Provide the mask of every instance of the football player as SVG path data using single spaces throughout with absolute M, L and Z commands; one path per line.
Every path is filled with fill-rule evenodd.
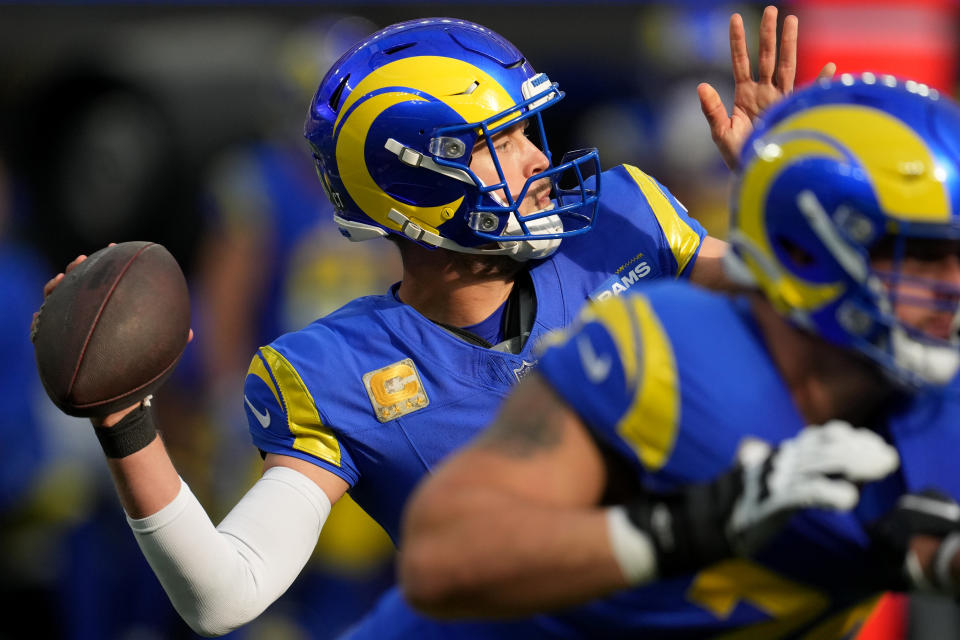
M 178 612 L 197 632 L 220 635 L 254 618 L 290 586 L 311 553 L 331 506 L 346 490 L 398 542 L 401 511 L 416 481 L 491 421 L 499 403 L 535 363 L 534 345 L 549 331 L 567 325 L 587 298 L 610 299 L 655 278 L 682 278 L 715 285 L 723 281 L 719 260 L 726 244 L 710 237 L 661 184 L 635 167 L 619 166 L 601 173 L 596 149 L 553 158 L 541 115 L 563 97 L 562 91 L 501 36 L 479 25 L 456 19 L 422 19 L 391 25 L 355 45 L 328 71 L 310 107 L 305 132 L 342 234 L 355 241 L 386 237 L 398 245 L 403 263 L 403 280 L 383 295 L 362 298 L 258 350 L 249 368 L 243 398 L 252 438 L 265 457 L 264 474 L 217 528 L 179 477 L 154 430 L 149 406 L 137 406 L 108 417 L 96 427 L 135 537 Z M 739 78 L 737 113 L 751 113 L 782 89 L 775 88 L 776 10 L 769 8 L 761 27 L 761 79 Z M 719 109 L 707 116 L 720 146 L 739 146 L 747 130 Z M 778 85 L 791 88 L 796 40 L 796 19 L 786 20 Z M 736 15 L 730 27 L 734 50 L 746 57 L 742 23 Z
M 807 488 L 797 478 L 850 457 L 872 458 L 879 450 L 846 446 L 849 424 L 871 427 L 898 446 L 910 429 L 896 413 L 917 394 L 941 394 L 960 364 L 960 107 L 921 84 L 864 74 L 798 91 L 764 115 L 742 152 L 733 202 L 730 274 L 753 291 L 729 297 L 676 283 L 657 283 L 638 293 L 589 305 L 572 328 L 553 335 L 535 373 L 518 386 L 492 427 L 429 478 L 412 499 L 405 525 L 401 577 L 406 594 L 417 606 L 435 615 L 488 616 L 552 609 L 620 590 L 614 598 L 560 618 L 571 633 L 696 638 L 733 633 L 742 638 L 839 638 L 856 628 L 882 589 L 905 586 L 901 565 L 913 566 L 909 581 L 957 585 L 957 535 L 945 555 L 915 548 L 909 534 L 924 530 L 943 536 L 956 527 L 956 504 L 944 495 L 899 497 L 928 483 L 957 490 L 956 465 L 929 467 L 914 447 L 894 475 L 864 486 L 854 511 L 801 510 L 778 532 L 768 527 L 741 534 L 739 524 L 766 510 L 763 502 L 777 502 Z M 739 442 L 753 438 L 785 445 L 781 454 L 726 488 L 697 485 L 731 465 Z M 870 535 L 890 543 L 891 554 L 877 554 Z M 917 525 L 922 515 L 937 522 Z

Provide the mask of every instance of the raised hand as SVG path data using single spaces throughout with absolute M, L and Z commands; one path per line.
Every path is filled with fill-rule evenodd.
M 778 9 L 769 5 L 763 12 L 760 26 L 758 76 L 754 81 L 742 17 L 738 14 L 732 14 L 730 21 L 729 34 L 732 68 L 735 83 L 733 112 L 729 114 L 716 89 L 708 83 L 701 83 L 697 88 L 702 110 L 710 128 L 712 137 L 728 167 L 736 171 L 740 150 L 753 129 L 754 120 L 761 112 L 793 91 L 796 71 L 798 31 L 797 17 L 789 14 L 784 20 L 780 45 L 780 54 L 778 63 L 776 38 Z M 817 78 L 830 78 L 835 73 L 836 65 L 828 62 L 819 73 Z

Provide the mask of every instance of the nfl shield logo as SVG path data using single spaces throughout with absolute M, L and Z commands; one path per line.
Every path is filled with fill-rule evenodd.
M 531 371 L 535 364 L 535 362 L 528 362 L 524 360 L 519 368 L 513 369 L 513 373 L 514 373 L 518 382 Z

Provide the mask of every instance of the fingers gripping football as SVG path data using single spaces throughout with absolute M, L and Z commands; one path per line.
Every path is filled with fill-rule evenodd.
M 190 306 L 186 280 L 176 260 L 163 246 L 149 242 L 126 242 L 103 249 L 88 257 L 80 256 L 44 286 L 45 301 L 33 320 L 31 331 L 38 369 L 43 386 L 54 403 L 67 414 L 80 416 L 103 416 L 135 404 L 155 392 L 171 373 L 189 340 Z
M 900 463 L 897 451 L 871 430 L 854 428 L 843 421 L 832 421 L 820 427 L 809 427 L 771 451 L 764 443 L 749 441 L 742 446 L 739 455 L 743 478 L 742 494 L 736 502 L 728 524 L 728 532 L 734 549 L 739 553 L 749 555 L 778 530 L 785 520 L 798 509 L 815 508 L 845 511 L 855 507 L 859 499 L 859 484 L 881 479 L 896 469 Z

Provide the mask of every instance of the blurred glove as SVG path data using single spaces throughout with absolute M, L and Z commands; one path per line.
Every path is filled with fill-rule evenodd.
M 846 422 L 836 420 L 819 427 L 806 428 L 793 438 L 786 440 L 772 453 L 766 443 L 750 439 L 741 445 L 738 455 L 743 487 L 726 527 L 733 548 L 740 555 L 751 555 L 777 532 L 797 509 L 816 508 L 838 511 L 851 511 L 859 501 L 859 484 L 879 480 L 896 470 L 899 465 L 899 457 L 896 450 L 872 430 L 854 428 Z
M 956 594 L 959 588 L 950 574 L 950 562 L 960 547 L 960 504 L 948 495 L 933 489 L 901 496 L 893 510 L 871 527 L 870 532 L 874 552 L 882 571 L 888 582 L 885 586 L 897 590 L 920 590 Z M 918 535 L 932 536 L 942 540 L 933 558 L 931 570 L 932 580 L 928 579 L 916 555 L 911 549 L 911 540 Z
M 709 483 L 691 486 L 669 496 L 646 496 L 626 507 L 632 523 L 652 538 L 657 555 L 659 575 L 667 576 L 690 572 L 727 557 L 752 554 L 781 529 L 798 509 L 813 508 L 846 511 L 855 507 L 859 499 L 858 484 L 878 480 L 895 470 L 899 464 L 898 453 L 877 434 L 867 429 L 857 429 L 842 421 L 832 421 L 820 427 L 809 427 L 774 449 L 759 440 L 747 440 L 740 447 L 736 467 Z

